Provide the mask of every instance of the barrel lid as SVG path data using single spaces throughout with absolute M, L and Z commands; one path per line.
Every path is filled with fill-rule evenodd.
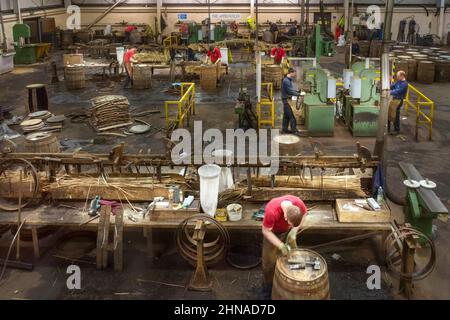
M 287 257 L 282 257 L 278 258 L 277 263 L 277 268 L 280 272 L 280 273 L 286 277 L 296 281 L 313 281 L 320 278 L 324 276 L 327 271 L 327 266 L 326 262 L 322 256 L 315 252 L 311 250 L 305 249 L 292 249 Z M 296 264 L 306 264 L 305 268 L 291 270 L 291 266 Z M 314 261 L 318 261 L 320 266 L 317 270 L 314 267 Z
M 300 137 L 290 134 L 282 134 L 284 135 L 275 136 L 273 140 L 278 143 L 281 144 L 295 144 L 299 142 L 300 142 Z
M 32 133 L 27 135 L 25 138 L 26 140 L 31 141 L 36 141 L 43 140 L 53 135 L 51 134 L 53 133 L 45 132 L 35 132 L 37 133 Z
M 20 125 L 21 127 L 32 126 L 38 125 L 42 123 L 43 122 L 42 119 L 28 119 L 30 120 L 26 120 L 20 123 Z
M 31 85 L 27 85 L 26 88 L 29 89 L 36 88 L 40 88 L 45 87 L 45 84 L 29 84 Z
M 406 60 L 412 57 L 408 55 L 400 55 L 396 57 L 399 59 L 403 59 Z

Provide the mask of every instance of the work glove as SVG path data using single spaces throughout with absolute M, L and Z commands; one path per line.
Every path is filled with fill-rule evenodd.
M 287 242 L 290 248 L 293 249 L 297 249 L 297 229 L 293 228 L 289 233 L 287 237 Z
M 278 248 L 280 251 L 283 257 L 284 256 L 288 256 L 290 249 L 288 245 L 284 243 L 282 243 Z

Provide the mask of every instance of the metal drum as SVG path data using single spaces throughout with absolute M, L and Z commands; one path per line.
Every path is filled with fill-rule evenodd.
M 70 90 L 75 89 L 80 89 L 85 87 L 85 71 L 83 66 L 68 66 L 64 68 L 65 76 L 65 80 L 66 88 Z
M 434 80 L 435 74 L 435 63 L 431 61 L 420 61 L 418 62 L 417 73 L 417 81 L 423 83 L 428 84 L 432 84 Z
M 410 81 L 415 81 L 417 78 L 417 61 L 414 59 L 412 58 L 407 60 L 407 80 Z
M 300 154 L 302 150 L 301 144 L 301 140 L 299 136 L 288 134 L 284 134 L 282 135 L 276 136 L 273 140 L 274 143 L 278 143 L 279 145 L 279 155 L 282 156 L 296 156 Z
M 51 133 L 47 132 L 37 132 L 29 134 L 25 138 L 25 146 L 27 150 L 32 153 L 60 153 L 60 147 L 56 136 Z
M 324 258 L 317 253 L 313 251 L 305 249 L 295 249 L 290 252 L 289 257 L 282 257 L 278 258 L 276 265 L 273 282 L 272 295 L 272 300 L 330 300 L 329 280 L 326 262 Z M 304 267 L 293 269 L 295 265 Z
M 441 59 L 442 60 L 436 60 L 435 63 L 435 75 L 434 80 L 437 82 L 449 82 L 450 80 L 450 61 Z
M 282 78 L 282 69 L 280 65 L 266 65 L 262 71 L 262 76 L 263 82 L 269 82 L 273 83 L 273 88 L 275 89 L 279 89 L 281 88 Z
M 137 64 L 133 66 L 133 88 L 138 89 L 147 89 L 151 87 L 152 72 L 151 68 L 152 69 L 150 65 L 142 64 Z

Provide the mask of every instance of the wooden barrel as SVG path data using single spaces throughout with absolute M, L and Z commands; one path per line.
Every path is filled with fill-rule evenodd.
M 217 84 L 217 66 L 215 65 L 202 65 L 200 70 L 200 84 L 202 89 L 206 90 L 210 90 L 216 88 Z
M 133 66 L 133 88 L 138 89 L 147 89 L 151 87 L 151 78 L 152 80 L 151 66 L 144 64 L 137 64 Z
M 61 44 L 62 48 L 66 48 L 71 45 L 73 44 L 73 37 L 74 35 L 72 30 L 61 30 L 60 34 L 61 38 Z
M 369 41 L 359 41 L 360 53 L 359 55 L 363 57 L 368 57 L 369 55 Z
M 326 261 L 317 253 L 313 251 L 305 249 L 295 249 L 290 252 L 289 257 L 282 257 L 278 258 L 276 265 L 273 282 L 272 295 L 272 300 L 330 300 L 329 280 Z M 305 268 L 291 270 L 291 266 L 295 264 L 306 264 Z M 313 268 L 310 263 L 318 262 L 319 269 Z
M 435 74 L 435 63 L 431 61 L 420 61 L 418 62 L 417 71 L 417 81 L 422 83 L 429 84 L 433 83 Z
M 396 60 L 395 65 L 395 72 L 402 71 L 403 71 L 407 74 L 407 78 L 409 81 L 408 74 L 408 60 Z
M 279 145 L 279 155 L 282 156 L 296 156 L 301 153 L 302 149 L 301 144 L 301 140 L 299 136 L 288 134 L 281 134 L 283 135 L 276 136 L 273 140 L 274 143 L 278 143 Z
M 85 71 L 83 66 L 68 66 L 64 68 L 65 74 L 65 80 L 66 88 L 70 90 L 73 89 L 80 89 L 85 87 Z
M 267 42 L 268 43 L 273 43 L 274 41 L 274 36 L 272 32 L 268 31 L 264 31 L 263 36 L 263 41 Z
M 262 72 L 262 76 L 263 82 L 269 82 L 273 83 L 274 90 L 275 89 L 280 89 L 281 87 L 282 80 L 283 76 L 282 73 L 282 69 L 280 65 L 266 65 L 263 71 Z
M 435 76 L 434 80 L 437 82 L 449 82 L 450 80 L 450 61 L 441 59 L 442 60 L 436 60 L 435 63 Z
M 377 40 L 373 40 L 370 47 L 370 57 L 379 57 L 381 56 L 382 42 L 383 41 Z
M 404 55 L 405 54 L 404 50 L 396 49 L 392 51 L 391 52 L 395 55 L 393 56 L 397 56 Z
M 91 34 L 89 30 L 80 30 L 75 33 L 75 38 L 77 42 L 86 43 L 90 42 L 92 40 L 91 38 Z
M 38 132 L 29 134 L 25 138 L 25 146 L 27 150 L 32 153 L 60 153 L 60 147 L 57 139 L 55 135 L 51 133 L 47 132 Z
M 412 58 L 407 60 L 407 80 L 410 81 L 416 81 L 417 77 L 417 61 L 414 59 Z

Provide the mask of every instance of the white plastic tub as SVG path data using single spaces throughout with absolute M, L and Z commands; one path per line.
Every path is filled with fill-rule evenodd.
M 223 191 L 234 187 L 233 176 L 231 168 L 227 167 L 222 167 L 220 176 L 219 181 L 219 193 Z M 233 161 L 233 152 L 229 150 L 225 150 L 219 149 L 221 150 L 216 150 L 212 152 L 212 157 L 215 158 L 214 161 L 217 164 L 222 164 L 231 165 Z
M 14 60 L 15 52 L 9 52 L 1 54 L 0 55 L 0 74 L 2 74 L 10 72 L 14 69 Z
M 201 166 L 198 170 L 198 172 L 200 179 L 200 203 L 202 208 L 204 212 L 212 217 L 214 217 L 217 207 L 218 202 L 219 186 L 219 176 L 221 172 L 221 168 L 214 164 L 209 164 Z

